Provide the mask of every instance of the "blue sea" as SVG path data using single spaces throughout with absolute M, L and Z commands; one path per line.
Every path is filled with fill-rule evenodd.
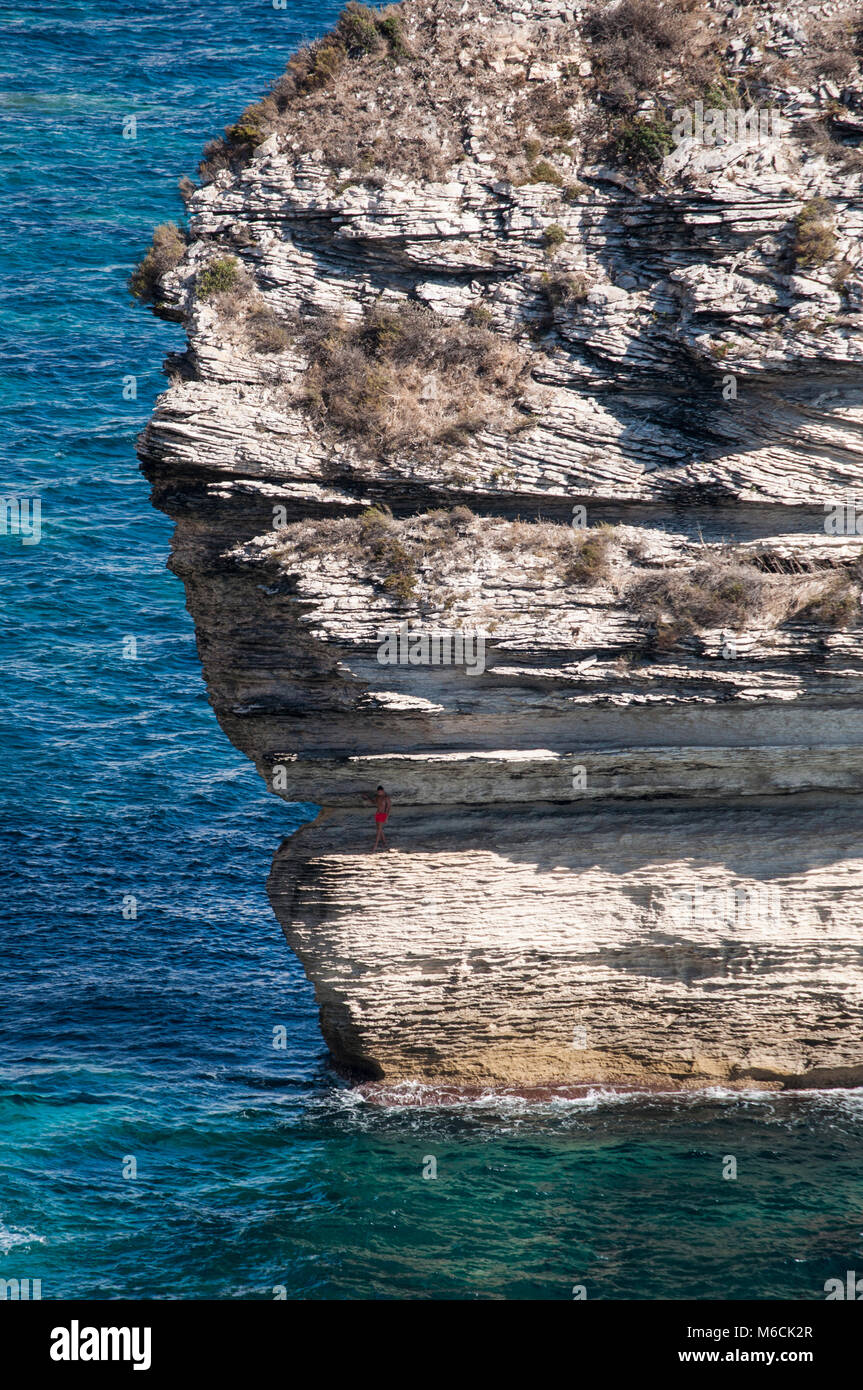
M 319 1033 L 313 993 L 268 907 L 264 883 L 275 848 L 310 812 L 275 800 L 222 733 L 207 702 L 181 583 L 166 570 L 171 524 L 151 507 L 133 444 L 163 386 L 162 359 L 183 344 L 181 327 L 160 322 L 131 301 L 125 282 L 159 221 L 183 219 L 176 178 L 194 174 L 202 146 L 267 86 L 295 47 L 331 24 L 338 6 L 309 0 L 199 4 L 48 1 L 0 7 L 3 270 L 0 280 L 2 495 L 41 499 L 41 541 L 0 537 L 3 672 L 2 889 L 4 962 L 0 1059 L 0 1278 L 41 1279 L 42 1298 L 570 1300 L 579 1284 L 594 1299 L 823 1299 L 824 1280 L 863 1268 L 863 1093 L 620 1097 L 603 1093 L 540 1104 L 495 1094 L 443 1106 L 409 1088 L 379 1104 L 333 1074 Z

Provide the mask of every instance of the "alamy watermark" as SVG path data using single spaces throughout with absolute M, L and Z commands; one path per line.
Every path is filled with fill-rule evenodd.
M 42 538 L 41 524 L 41 497 L 0 496 L 0 535 L 21 536 L 23 546 L 38 545 Z
M 857 1278 L 856 1271 L 848 1270 L 845 1275 L 845 1281 L 837 1277 L 827 1279 L 823 1286 L 827 1301 L 840 1300 L 859 1301 L 863 1300 L 863 1278 Z
M 77 1319 L 73 1319 L 68 1327 L 61 1325 L 52 1329 L 49 1353 L 51 1360 L 57 1362 L 83 1361 L 132 1363 L 132 1370 L 148 1370 L 151 1365 L 152 1330 L 148 1327 L 112 1326 L 81 1326 Z
M 676 108 L 673 113 L 672 135 L 676 146 L 691 138 L 701 145 L 710 146 L 735 143 L 758 146 L 783 137 L 791 127 L 777 108 L 708 107 L 706 111 L 702 101 L 696 101 L 692 107 Z
M 671 914 L 675 924 L 686 927 L 722 927 L 744 930 L 776 930 L 781 927 L 783 918 L 781 890 L 777 884 L 749 886 L 734 884 L 712 887 L 697 884 L 690 888 L 676 890 L 671 893 Z
M 406 620 L 397 627 L 378 631 L 377 659 L 380 665 L 447 666 L 463 666 L 467 674 L 482 674 L 485 669 L 485 639 L 484 634 L 456 629 L 429 630 L 418 628 L 410 629 Z
M 824 503 L 825 518 L 824 523 L 824 530 L 827 535 L 838 536 L 863 536 L 863 498 L 855 494 L 846 494 L 843 498 L 829 500 Z
M 11 1278 L 0 1278 L 0 1301 L 17 1301 L 42 1300 L 42 1278 L 28 1278 L 23 1279 Z

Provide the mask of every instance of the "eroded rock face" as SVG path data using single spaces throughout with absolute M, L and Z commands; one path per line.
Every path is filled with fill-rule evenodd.
M 319 993 L 324 1031 L 336 1056 L 353 1071 L 373 1077 L 468 1085 L 546 1086 L 590 1082 L 681 1086 L 704 1082 L 863 1084 L 860 1050 L 860 910 L 863 876 L 859 855 L 863 819 L 859 797 L 813 807 L 798 798 L 782 806 L 727 798 L 721 806 L 640 801 L 634 805 L 562 807 L 532 801 L 400 810 L 394 831 L 395 853 L 368 855 L 368 827 L 355 812 L 324 818 L 286 843 L 276 857 L 269 884 L 272 903 Z
M 863 537 L 863 175 L 804 142 L 802 121 L 838 103 L 823 81 L 772 89 L 788 128 L 754 144 L 683 139 L 650 176 L 600 162 L 588 134 L 596 98 L 581 12 L 552 1 L 439 4 L 400 6 L 408 55 L 368 54 L 356 59 L 357 101 L 395 111 L 402 80 L 418 112 L 430 110 L 452 64 L 477 80 L 478 105 L 451 93 L 437 163 L 416 173 L 330 167 L 326 148 L 304 148 L 294 117 L 192 195 L 188 253 L 161 281 L 160 310 L 184 319 L 190 344 L 139 445 L 156 503 L 177 520 L 171 565 L 184 580 L 211 700 L 224 730 L 279 795 L 325 808 L 277 853 L 270 881 L 272 905 L 317 991 L 324 1034 L 338 1065 L 357 1075 L 466 1084 L 691 1083 L 858 1084 L 863 1078 L 860 1006 L 863 995 L 863 731 L 860 590 Z M 542 142 L 542 101 L 572 134 L 553 154 L 558 181 L 514 181 L 520 161 L 492 104 L 526 85 L 544 89 L 525 134 Z M 762 54 L 798 59 L 819 6 L 749 7 Z M 495 412 L 484 375 L 482 412 L 471 411 L 472 370 L 496 359 L 495 344 L 519 355 L 519 380 Z M 371 856 L 371 811 L 362 797 L 382 782 L 394 799 L 390 853 Z M 427 306 L 439 353 L 398 355 L 407 306 Z M 733 48 L 733 6 L 705 11 L 734 68 L 746 68 L 753 45 Z M 805 218 L 822 231 L 818 264 L 794 265 Z M 850 130 L 863 88 L 856 66 L 840 90 Z M 337 401 L 334 362 L 356 398 Z M 211 268 L 232 262 L 223 290 Z

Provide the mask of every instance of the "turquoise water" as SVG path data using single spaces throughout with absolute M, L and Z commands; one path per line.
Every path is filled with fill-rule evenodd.
M 295 45 L 328 25 L 337 6 L 292 0 L 284 12 L 264 3 L 52 3 L 0 8 L 3 273 L 0 279 L 2 494 L 42 498 L 42 541 L 0 538 L 3 633 L 3 891 L 5 963 L 0 1068 L 0 1277 L 42 1278 L 42 1297 L 394 1298 L 570 1298 L 577 1283 L 593 1298 L 821 1298 L 825 1279 L 863 1268 L 862 1097 L 851 1093 L 761 1099 L 727 1095 L 631 1100 L 602 1095 L 541 1106 L 497 1096 L 459 1106 L 375 1105 L 332 1075 L 319 1036 L 313 995 L 271 915 L 263 885 L 275 847 L 306 813 L 275 802 L 223 736 L 207 703 L 180 583 L 165 570 L 171 524 L 150 507 L 133 446 L 163 383 L 159 365 L 183 334 L 131 304 L 124 283 L 157 222 L 183 216 L 175 179 L 194 170 L 202 145 L 264 88 Z M 722 1179 L 723 1157 L 737 1157 L 737 1180 Z M 123 140 L 123 120 L 135 115 L 138 139 Z M 136 377 L 137 398 L 122 398 L 126 377 Z M 278 1026 L 287 1029 L 287 1050 L 272 1047 Z

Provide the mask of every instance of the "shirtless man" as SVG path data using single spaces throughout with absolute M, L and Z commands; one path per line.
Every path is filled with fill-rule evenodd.
M 389 850 L 384 833 L 384 828 L 391 810 L 392 802 L 390 797 L 385 791 L 383 787 L 379 785 L 374 796 L 367 793 L 363 793 L 364 798 L 371 804 L 375 805 L 376 809 L 375 813 L 376 835 L 373 851 L 381 846 L 385 849 Z

